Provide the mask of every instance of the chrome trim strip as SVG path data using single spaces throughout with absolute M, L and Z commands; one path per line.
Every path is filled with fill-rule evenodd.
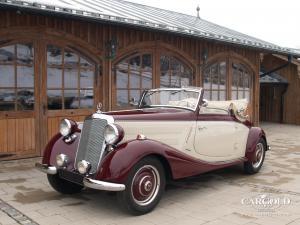
M 45 165 L 47 164 L 36 163 L 35 166 L 35 168 L 47 174 L 53 175 L 57 174 L 57 168 L 53 166 Z
M 120 184 L 107 182 L 96 180 L 89 178 L 84 178 L 83 181 L 84 186 L 90 188 L 99 190 L 110 191 L 123 191 L 125 190 L 125 186 L 124 184 Z

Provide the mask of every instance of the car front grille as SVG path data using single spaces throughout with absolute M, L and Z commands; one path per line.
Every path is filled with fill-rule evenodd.
M 107 120 L 103 119 L 98 119 L 88 118 L 84 121 L 82 129 L 80 141 L 77 152 L 75 163 L 75 168 L 77 168 L 78 161 L 85 160 L 91 164 L 91 168 L 90 173 L 96 173 L 99 164 L 104 154 L 105 149 L 104 136 L 104 131 L 105 127 L 107 124 Z

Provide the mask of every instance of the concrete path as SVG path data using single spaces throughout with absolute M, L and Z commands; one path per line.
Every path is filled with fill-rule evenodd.
M 238 166 L 175 182 L 169 185 L 160 204 L 154 211 L 144 216 L 134 217 L 126 214 L 119 210 L 115 196 L 107 193 L 87 190 L 80 194 L 69 196 L 62 195 L 53 191 L 46 180 L 46 176 L 33 168 L 34 163 L 40 160 L 39 158 L 6 162 L 0 162 L 0 225 L 27 224 L 43 224 L 47 225 L 64 224 L 75 224 L 124 225 L 151 225 L 155 224 L 170 225 L 198 225 L 202 224 L 211 225 L 226 225 L 245 224 L 250 225 L 261 224 L 274 225 L 278 224 L 300 225 L 300 126 L 263 124 L 272 150 L 268 152 L 265 163 L 260 173 L 252 176 L 243 174 L 242 168 Z

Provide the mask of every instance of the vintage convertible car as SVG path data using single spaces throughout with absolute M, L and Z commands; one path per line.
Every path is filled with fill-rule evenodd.
M 104 112 L 98 111 L 85 119 L 84 123 L 77 123 L 71 120 L 63 119 L 60 126 L 60 131 L 47 145 L 44 152 L 42 163 L 37 163 L 36 167 L 46 173 L 50 184 L 56 191 L 67 194 L 80 192 L 84 187 L 107 191 L 115 191 L 121 206 L 133 214 L 143 214 L 152 210 L 158 203 L 163 193 L 167 181 L 188 177 L 237 164 L 243 163 L 245 172 L 251 174 L 258 172 L 262 166 L 268 146 L 265 133 L 261 128 L 252 126 L 243 113 L 247 106 L 247 100 L 223 101 L 223 102 L 203 100 L 203 88 L 167 88 L 147 90 L 143 94 L 136 109 L 111 112 Z

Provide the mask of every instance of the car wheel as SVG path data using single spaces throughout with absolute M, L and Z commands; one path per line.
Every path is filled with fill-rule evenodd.
M 54 189 L 58 192 L 62 193 L 63 194 L 73 194 L 81 192 L 81 191 L 83 188 L 83 186 L 76 184 L 66 180 L 60 178 L 58 174 L 53 175 L 47 174 L 47 177 L 49 182 L 53 189 Z
M 248 161 L 244 163 L 244 169 L 246 173 L 251 174 L 257 173 L 261 168 L 263 164 L 265 158 L 266 148 L 266 143 L 264 139 L 262 138 L 260 138 L 260 139 L 256 145 L 255 153 L 253 161 Z
M 125 190 L 117 194 L 118 201 L 122 208 L 128 212 L 135 215 L 141 215 L 149 212 L 154 209 L 159 202 L 161 198 L 164 191 L 166 182 L 165 173 L 164 169 L 161 163 L 158 159 L 151 157 L 147 157 L 138 162 L 131 170 L 128 177 Z

